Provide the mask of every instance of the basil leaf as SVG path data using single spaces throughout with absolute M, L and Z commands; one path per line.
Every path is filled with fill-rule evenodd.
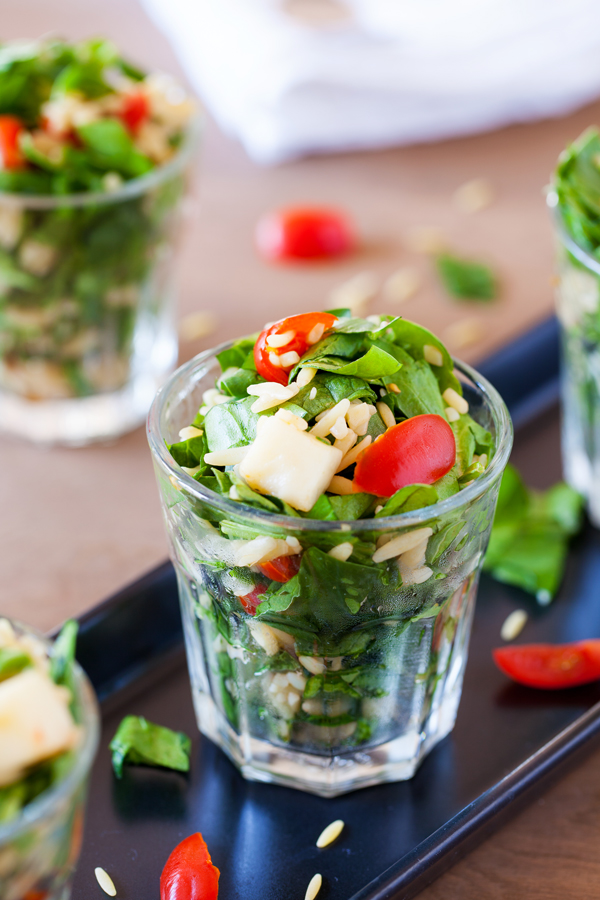
M 101 169 L 115 171 L 126 177 L 136 177 L 144 174 L 154 167 L 151 160 L 137 150 L 130 135 L 123 124 L 115 119 L 104 118 L 76 128 L 77 133 L 88 152 L 91 163 Z
M 409 417 L 424 414 L 437 414 L 445 417 L 444 411 L 445 407 L 442 399 L 438 382 L 429 365 L 425 360 L 415 360 L 411 355 L 398 346 L 394 352 L 402 366 L 395 374 L 393 380 L 400 390 L 399 394 L 390 394 L 388 398 L 402 415 Z
M 375 518 L 394 515 L 418 509 L 427 506 L 432 505 L 438 501 L 438 492 L 435 485 L 413 484 L 402 488 L 389 498 L 381 510 L 375 514 Z
M 183 772 L 189 771 L 190 763 L 191 740 L 187 735 L 153 723 L 140 716 L 129 715 L 123 719 L 109 746 L 112 753 L 112 763 L 116 778 L 121 778 L 124 763 L 161 767 Z
M 335 520 L 337 518 L 329 498 L 323 493 L 306 516 L 308 518 L 322 520 Z
M 19 648 L 11 647 L 0 648 L 0 683 L 5 680 L 32 666 L 32 661 L 28 654 Z
M 217 358 L 223 372 L 229 368 L 235 367 L 242 368 L 247 360 L 248 356 L 253 353 L 254 344 L 259 335 L 257 334 L 243 338 L 234 343 L 232 347 L 217 354 Z
M 69 686 L 72 676 L 72 668 L 75 657 L 76 643 L 79 626 L 76 620 L 67 620 L 63 626 L 51 649 L 50 656 L 50 676 L 55 683 Z
M 333 356 L 325 356 L 312 361 L 311 366 L 324 370 L 334 372 L 338 375 L 350 375 L 369 380 L 376 380 L 393 374 L 400 369 L 400 365 L 396 359 L 378 346 L 372 345 L 364 355 L 350 362 L 346 362 Z
M 204 421 L 205 435 L 209 451 L 213 452 L 246 445 L 252 442 L 256 436 L 256 428 L 259 416 L 251 411 L 251 407 L 257 398 L 250 396 L 240 400 L 235 400 L 213 406 L 206 414 Z
M 478 262 L 466 260 L 447 254 L 442 254 L 436 258 L 437 271 L 446 290 L 450 295 L 459 299 L 488 301 L 493 299 L 497 296 L 498 290 L 496 277 L 490 268 Z
M 405 319 L 398 318 L 387 325 L 393 329 L 395 342 L 416 360 L 424 360 L 424 347 L 428 345 L 434 347 L 442 354 L 443 366 L 431 366 L 433 373 L 438 381 L 441 393 L 450 386 L 462 396 L 462 386 L 454 374 L 454 364 L 450 355 L 444 344 L 431 332 L 422 326 Z
M 240 367 L 226 369 L 216 383 L 216 387 L 223 393 L 233 397 L 241 399 L 248 396 L 247 391 L 248 387 L 254 384 L 264 382 L 264 379 L 260 378 L 255 371 Z
M 204 435 L 199 435 L 190 438 L 184 441 L 177 442 L 166 446 L 177 464 L 183 467 L 190 468 L 194 468 L 203 462 L 204 456 L 207 451 L 207 443 Z
M 546 603 L 555 595 L 562 579 L 568 548 L 568 540 L 581 526 L 584 499 L 571 488 L 561 483 L 544 492 L 536 492 L 528 490 L 516 469 L 509 464 L 504 474 L 489 545 L 483 568 L 498 580 L 512 584 L 536 595 L 539 601 Z
M 354 494 L 339 496 L 333 495 L 329 497 L 330 504 L 334 512 L 337 519 L 341 521 L 362 519 L 368 516 L 377 502 L 377 498 L 371 494 L 365 493 L 354 493 Z

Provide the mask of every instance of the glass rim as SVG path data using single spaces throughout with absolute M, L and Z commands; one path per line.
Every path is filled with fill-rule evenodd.
M 89 205 L 106 205 L 115 204 L 141 195 L 164 182 L 182 170 L 191 159 L 195 151 L 202 130 L 203 116 L 197 111 L 191 119 L 185 132 L 183 142 L 171 159 L 165 163 L 157 166 L 147 173 L 124 182 L 118 189 L 112 192 L 100 191 L 84 191 L 67 194 L 36 194 L 5 191 L 0 191 L 0 205 L 34 209 L 49 210 L 64 207 L 81 207 Z
M 568 232 L 560 206 L 558 195 L 554 188 L 550 187 L 546 194 L 546 203 L 551 212 L 558 236 L 561 242 L 576 259 L 589 269 L 600 275 L 600 261 L 591 256 L 588 251 L 581 247 Z
M 84 734 L 81 743 L 77 748 L 74 763 L 64 778 L 48 789 L 44 791 L 30 803 L 25 806 L 15 818 L 0 824 L 0 847 L 18 837 L 20 833 L 33 827 L 51 813 L 54 806 L 74 792 L 79 784 L 83 781 L 93 762 L 99 741 L 100 731 L 100 718 L 97 700 L 89 679 L 79 664 L 75 661 L 73 668 L 77 696 L 82 708 L 82 721 L 78 725 Z M 15 619 L 2 616 L 14 626 L 16 631 L 32 636 L 49 649 L 52 642 L 41 633 Z
M 432 519 L 455 511 L 484 494 L 495 480 L 500 477 L 507 463 L 512 448 L 513 428 L 508 410 L 500 395 L 490 382 L 468 364 L 453 358 L 457 370 L 469 377 L 487 400 L 496 427 L 497 443 L 495 453 L 484 474 L 456 494 L 435 504 L 412 511 L 378 518 L 329 521 L 288 516 L 254 508 L 227 498 L 201 485 L 179 467 L 168 451 L 160 430 L 161 417 L 166 403 L 174 393 L 182 395 L 184 387 L 199 370 L 215 359 L 218 354 L 231 347 L 236 341 L 229 341 L 200 353 L 175 371 L 158 392 L 149 411 L 147 423 L 147 436 L 152 454 L 170 478 L 197 499 L 211 504 L 228 513 L 254 520 L 264 526 L 279 527 L 283 530 L 297 532 L 324 532 L 379 531 L 421 525 Z

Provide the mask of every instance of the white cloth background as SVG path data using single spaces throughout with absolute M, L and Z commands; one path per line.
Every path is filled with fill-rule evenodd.
M 600 95 L 600 3 L 596 0 L 345 0 L 349 18 L 323 27 L 312 26 L 287 13 L 282 0 L 143 0 L 145 7 L 172 42 L 198 92 L 224 130 L 239 138 L 252 158 L 261 163 L 274 163 L 303 154 L 427 141 L 564 113 Z

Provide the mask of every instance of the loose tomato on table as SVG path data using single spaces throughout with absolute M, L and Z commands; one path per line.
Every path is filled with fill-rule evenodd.
M 119 116 L 130 132 L 135 135 L 143 123 L 149 116 L 149 101 L 147 96 L 143 92 L 138 92 L 127 94 L 124 98 L 123 106 L 119 114 Z
M 561 644 L 533 644 L 498 648 L 493 651 L 493 657 L 496 664 L 502 672 L 518 683 L 531 687 L 549 690 L 573 687 L 589 683 L 600 679 L 600 639 L 589 639 L 573 643 Z
M 160 900 L 217 900 L 220 870 L 213 865 L 206 843 L 200 833 L 195 833 L 181 842 L 171 853 L 164 867 L 160 881 Z
M 19 147 L 19 138 L 24 129 L 23 123 L 17 117 L 10 115 L 0 115 L 0 169 L 17 169 L 22 168 L 25 164 L 25 159 Z
M 255 615 L 257 607 L 262 602 L 261 595 L 267 591 L 267 587 L 259 584 L 254 587 L 252 591 L 245 595 L 239 597 L 240 602 L 245 611 L 251 615 Z
M 280 583 L 285 583 L 295 576 L 300 569 L 301 561 L 301 554 L 296 554 L 291 556 L 282 556 L 267 562 L 259 564 L 258 567 L 263 574 L 273 580 Z
M 348 253 L 355 245 L 354 229 L 348 217 L 340 211 L 324 207 L 292 207 L 266 213 L 259 221 L 256 228 L 256 244 L 261 255 L 269 261 L 311 260 L 335 257 Z
M 322 312 L 312 312 L 285 318 L 264 329 L 259 336 L 254 347 L 254 359 L 258 374 L 267 380 L 287 385 L 289 373 L 303 354 L 314 344 L 320 340 L 324 332 L 332 327 L 337 320 L 336 316 Z
M 408 485 L 415 484 L 432 484 L 450 471 L 456 460 L 456 446 L 453 431 L 441 416 L 433 414 L 424 414 L 406 420 L 390 428 L 359 456 L 354 475 L 354 490 L 374 494 L 381 497 L 391 497 L 395 492 Z

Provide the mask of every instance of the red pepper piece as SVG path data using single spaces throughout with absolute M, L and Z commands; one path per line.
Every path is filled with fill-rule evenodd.
M 200 833 L 195 833 L 182 841 L 171 853 L 163 870 L 160 881 L 160 900 L 217 900 L 220 871 L 213 865 L 206 843 Z

